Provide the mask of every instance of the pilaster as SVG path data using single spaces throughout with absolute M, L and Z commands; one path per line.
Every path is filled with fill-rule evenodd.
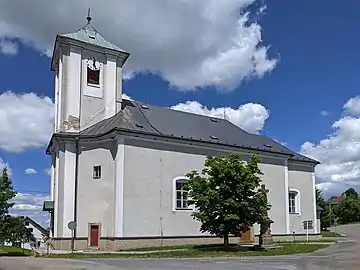
M 114 220 L 115 222 L 114 227 L 114 231 L 115 237 L 123 237 L 123 216 L 124 206 L 123 208 L 124 202 L 124 164 L 124 157 L 125 153 L 124 138 L 118 137 L 117 142 L 117 149 L 115 169 L 115 196 L 114 213 L 115 217 Z

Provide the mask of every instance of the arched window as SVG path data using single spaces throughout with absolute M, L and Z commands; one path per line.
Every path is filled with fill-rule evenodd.
M 189 202 L 188 192 L 185 188 L 186 183 L 187 185 L 188 179 L 185 177 L 178 177 L 174 179 L 174 210 L 190 210 L 193 208 L 189 207 L 188 200 Z
M 289 213 L 292 214 L 301 214 L 300 194 L 300 193 L 298 190 L 294 189 L 290 189 L 289 192 L 288 196 L 289 202 Z

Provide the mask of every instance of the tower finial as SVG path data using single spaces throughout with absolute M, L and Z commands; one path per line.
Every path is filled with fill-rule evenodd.
M 91 10 L 92 9 L 88 8 L 88 14 L 86 18 L 88 22 L 88 25 L 90 23 L 92 19 L 91 14 Z

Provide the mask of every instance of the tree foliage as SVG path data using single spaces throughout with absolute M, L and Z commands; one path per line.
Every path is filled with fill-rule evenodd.
M 359 199 L 355 198 L 351 196 L 346 196 L 334 209 L 334 213 L 335 213 L 337 217 L 339 217 L 341 223 L 347 223 L 351 222 L 358 221 L 360 220 L 360 204 Z
M 15 216 L 7 215 L 4 219 L 0 226 L 2 231 L 4 232 L 4 237 L 3 241 L 7 242 L 12 243 L 12 245 L 18 246 L 22 243 L 28 243 L 35 242 L 35 238 L 31 230 L 25 226 L 24 218 L 19 216 Z
M 9 221 L 8 217 L 9 209 L 15 204 L 9 201 L 14 198 L 16 196 L 16 192 L 13 189 L 12 182 L 10 178 L 8 177 L 7 168 L 4 168 L 0 177 L 0 242 L 6 241 L 7 236 L 8 238 L 8 233 L 9 227 L 7 223 Z
M 252 157 L 248 162 L 244 162 L 239 155 L 234 154 L 227 156 L 207 157 L 204 168 L 201 172 L 193 171 L 187 174 L 189 181 L 187 187 L 189 191 L 190 203 L 196 207 L 192 217 L 201 222 L 200 232 L 206 232 L 224 238 L 224 243 L 226 247 L 230 235 L 239 236 L 251 228 L 255 223 L 259 223 L 265 218 L 270 207 L 267 202 L 266 195 L 259 188 L 261 184 L 261 180 L 260 176 L 263 174 L 259 168 L 258 164 L 261 160 L 256 156 Z
M 327 201 L 323 198 L 322 191 L 316 188 L 316 202 L 323 210 L 320 215 L 320 221 L 321 227 L 322 229 L 326 229 L 331 226 L 331 221 L 333 218 L 332 212 L 330 208 L 330 206 Z
M 14 203 L 9 202 L 10 200 L 16 196 L 16 192 L 13 189 L 12 182 L 10 178 L 8 177 L 7 168 L 4 168 L 0 177 L 0 220 L 4 218 L 8 214 L 9 210 L 14 204 Z
M 346 195 L 344 196 L 349 197 L 356 199 L 359 199 L 359 196 L 357 192 L 356 192 L 354 188 L 350 188 L 348 189 L 344 192 L 343 193 L 342 195 Z
M 322 229 L 326 229 L 334 224 L 334 219 L 338 217 L 338 223 L 344 224 L 356 221 L 360 221 L 360 200 L 359 196 L 357 192 L 354 188 L 349 188 L 340 195 L 342 199 L 339 204 L 334 204 L 330 205 L 330 202 L 334 199 L 340 198 L 338 196 L 334 196 L 330 197 L 328 201 L 324 200 L 323 196 L 321 191 L 317 189 L 316 192 L 316 203 L 325 210 L 321 214 L 321 225 Z
M 17 217 L 9 215 L 9 211 L 11 207 L 13 207 L 14 203 L 9 201 L 16 196 L 17 193 L 13 190 L 12 182 L 10 178 L 8 177 L 7 168 L 4 168 L 1 175 L 0 180 L 0 242 L 8 242 L 14 245 L 18 245 L 20 243 L 30 242 L 35 240 L 35 239 L 32 233 L 25 225 L 23 217 Z

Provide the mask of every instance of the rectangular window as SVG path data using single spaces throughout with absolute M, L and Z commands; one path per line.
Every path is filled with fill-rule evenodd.
M 97 179 L 101 178 L 101 166 L 97 165 L 98 166 L 94 166 L 93 169 L 93 179 Z
M 87 70 L 87 83 L 90 84 L 95 85 L 99 85 L 100 83 L 100 70 L 93 70 L 88 67 Z
M 179 210 L 185 210 L 189 209 L 188 202 L 188 191 L 184 189 L 186 182 L 182 181 L 176 181 L 176 209 Z
M 25 226 L 28 226 L 29 224 L 29 222 L 27 220 L 25 223 Z
M 290 192 L 289 195 L 289 213 L 296 213 L 296 193 L 292 192 Z

